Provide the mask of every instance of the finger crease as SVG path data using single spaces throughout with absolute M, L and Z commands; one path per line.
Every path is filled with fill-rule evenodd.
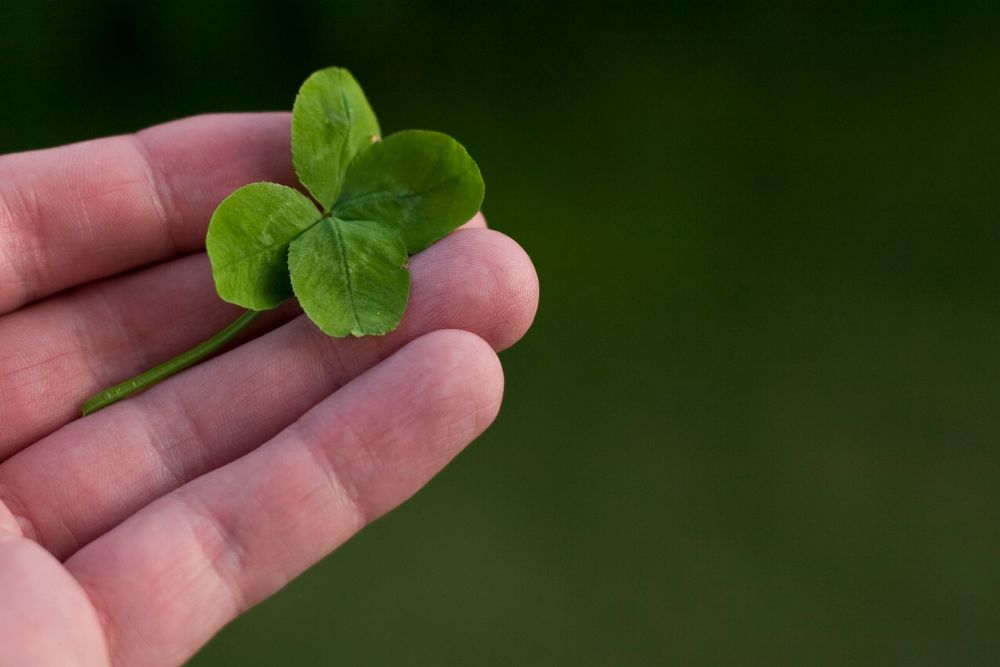
M 157 405 L 171 405 L 175 407 L 163 416 L 158 416 L 158 411 L 151 408 L 147 398 L 143 396 L 142 401 L 149 408 L 139 411 L 145 415 L 147 438 L 163 468 L 170 476 L 175 486 L 180 486 L 204 471 L 203 445 L 206 441 L 202 429 L 194 415 L 191 405 L 180 396 L 175 400 L 157 398 Z M 178 437 L 166 437 L 167 433 L 184 434 Z
M 107 366 L 103 357 L 112 349 L 111 355 L 118 355 L 118 351 L 123 345 L 129 358 L 134 360 L 137 367 L 148 368 L 150 363 L 147 345 L 142 344 L 139 335 L 129 326 L 117 300 L 110 297 L 104 290 L 91 290 L 89 295 L 94 297 L 105 315 L 98 320 L 114 330 L 108 333 L 107 327 L 94 327 L 94 314 L 89 307 L 73 310 L 72 326 L 75 340 L 82 341 L 78 346 L 82 358 L 86 360 L 91 369 L 91 375 L 102 384 L 116 379 L 105 375 Z
M 329 485 L 337 497 L 341 498 L 360 519 L 361 525 L 365 525 L 376 518 L 374 510 L 364 502 L 362 493 L 353 475 L 343 475 L 338 465 L 325 446 L 329 437 L 330 429 L 325 429 L 321 432 L 307 425 L 303 419 L 296 423 L 296 428 L 302 432 L 301 437 L 309 455 L 317 464 L 317 468 L 322 471 Z M 375 469 L 377 464 L 370 448 L 366 446 L 359 430 L 346 418 L 339 416 L 334 421 L 334 425 L 340 427 L 337 433 L 337 438 L 343 448 L 361 452 L 365 462 L 352 462 L 353 464 Z
M 27 296 L 26 282 L 14 261 L 15 248 L 9 247 L 15 244 L 17 237 L 14 228 L 14 215 L 2 191 L 0 191 L 0 230 L 6 231 L 4 242 L 0 244 L 0 265 L 4 270 L 0 272 L 0 276 L 4 283 L 16 285 L 17 293 L 6 296 L 0 293 L 0 307 L 5 302 L 13 304 L 23 303 Z M 4 277 L 9 270 L 9 278 Z
M 184 507 L 192 537 L 196 542 L 205 563 L 209 565 L 213 574 L 229 592 L 237 614 L 244 612 L 254 605 L 246 589 L 241 583 L 241 575 L 246 569 L 246 554 L 244 546 L 236 533 L 229 528 L 203 503 L 190 496 L 181 495 L 176 498 Z
M 18 294 L 6 306 L 8 311 L 32 300 L 34 296 L 32 286 L 41 284 L 48 264 L 48 257 L 42 250 L 46 244 L 38 239 L 46 234 L 46 219 L 41 213 L 38 200 L 30 185 L 19 190 L 8 191 L 5 196 L 0 196 L 0 222 L 7 231 L 6 237 L 0 245 L 3 249 L 5 260 L 9 266 L 11 275 L 9 282 L 17 285 Z
M 175 254 L 183 252 L 182 245 L 179 241 L 177 229 L 183 222 L 179 210 L 176 197 L 170 182 L 162 168 L 154 158 L 151 150 L 141 131 L 129 136 L 143 163 L 145 169 L 150 191 L 153 193 L 158 212 L 165 223 L 164 227 L 167 240 Z

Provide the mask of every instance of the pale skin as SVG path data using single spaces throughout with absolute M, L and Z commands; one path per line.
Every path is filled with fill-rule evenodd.
M 0 157 L 0 665 L 178 665 L 193 654 L 226 623 L 270 595 L 376 518 L 407 499 L 490 424 L 499 409 L 504 378 L 495 353 L 519 340 L 533 320 L 538 282 L 530 260 L 514 241 L 486 227 L 481 215 L 410 261 L 413 291 L 401 327 L 383 338 L 330 340 L 289 305 L 263 317 L 244 343 L 139 395 L 83 419 L 77 415 L 84 398 L 188 348 L 223 327 L 242 312 L 216 297 L 203 247 L 206 224 L 218 201 L 241 184 L 262 180 L 293 183 L 288 144 L 289 115 L 277 113 L 200 116 L 124 136 Z

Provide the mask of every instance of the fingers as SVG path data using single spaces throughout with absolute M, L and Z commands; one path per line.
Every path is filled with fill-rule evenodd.
M 221 301 L 215 294 L 209 263 L 202 253 L 151 267 L 129 275 L 83 286 L 77 290 L 47 299 L 0 318 L 0 412 L 0 461 L 79 416 L 79 405 L 90 395 L 166 360 L 208 338 L 238 316 L 243 310 Z M 260 322 L 253 330 L 264 330 L 286 318 L 295 305 Z M 472 228 L 484 226 L 481 214 L 465 225 Z
M 529 259 L 513 241 L 494 231 L 472 229 L 457 232 L 411 259 L 413 282 L 409 307 L 400 328 L 385 337 L 330 339 L 303 317 L 209 362 L 194 368 L 145 393 L 67 426 L 0 465 L 0 496 L 19 516 L 25 530 L 62 558 L 107 530 L 147 503 L 192 479 L 237 458 L 267 440 L 337 388 L 407 342 L 429 331 L 458 327 L 475 333 L 499 350 L 510 345 L 525 332 L 534 315 L 538 285 Z
M 200 116 L 157 126 L 136 134 L 89 141 L 58 148 L 0 156 L 0 314 L 38 298 L 64 288 L 203 247 L 205 230 L 214 207 L 235 188 L 258 179 L 294 183 L 289 150 L 289 113 L 233 114 Z
M 120 663 L 177 664 L 192 654 L 220 628 L 250 606 L 267 597 L 378 516 L 405 500 L 487 427 L 497 413 L 502 392 L 502 373 L 491 347 L 474 335 L 456 331 L 437 331 L 413 342 L 321 403 L 260 449 L 179 489 L 146 508 L 75 555 L 66 564 L 103 611 L 113 653 Z
M 152 267 L 135 274 L 89 285 L 77 291 L 39 302 L 0 319 L 0 416 L 0 461 L 79 416 L 79 406 L 86 397 L 169 358 L 211 336 L 243 311 L 222 301 L 215 295 L 207 257 L 200 253 Z

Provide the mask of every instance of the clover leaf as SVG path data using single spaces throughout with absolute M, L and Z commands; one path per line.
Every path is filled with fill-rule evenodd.
M 358 83 L 345 68 L 326 68 L 311 75 L 300 88 L 293 107 L 291 127 L 292 163 L 304 191 L 264 181 L 239 187 L 219 204 L 209 223 L 205 244 L 219 297 L 249 310 L 242 317 L 211 339 L 176 358 L 90 398 L 82 407 L 85 415 L 139 391 L 209 356 L 245 328 L 259 314 L 295 296 L 306 315 L 326 334 L 339 337 L 387 334 L 399 324 L 407 305 L 410 283 L 406 257 L 422 250 L 474 216 L 483 200 L 484 186 L 478 166 L 459 143 L 445 134 L 423 130 L 405 130 L 381 139 L 378 121 Z
M 292 122 L 292 158 L 296 174 L 324 211 L 328 211 L 336 198 L 345 173 L 354 156 L 381 136 L 378 121 L 359 85 L 347 70 L 339 68 L 328 68 L 312 74 L 301 87 L 294 104 Z

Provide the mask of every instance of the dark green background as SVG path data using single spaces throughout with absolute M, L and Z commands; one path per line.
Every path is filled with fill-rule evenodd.
M 20 150 L 119 132 L 203 111 L 288 108 L 299 83 L 313 70 L 336 63 L 353 69 L 389 131 L 414 126 L 441 129 L 458 137 L 478 160 L 487 181 L 486 215 L 533 254 L 542 281 L 542 307 L 530 336 L 504 356 L 508 385 L 505 407 L 495 427 L 409 504 L 372 527 L 280 594 L 222 632 L 193 664 L 429 665 L 693 665 L 996 664 L 1000 657 L 1000 269 L 1000 5 L 947 2 L 573 3 L 390 2 L 312 3 L 186 0 L 170 3 L 5 1 L 0 12 L 0 151 Z

